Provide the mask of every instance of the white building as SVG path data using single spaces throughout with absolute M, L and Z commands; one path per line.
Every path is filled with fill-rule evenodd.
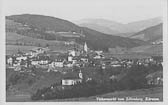
M 47 48 L 35 48 L 31 50 L 29 50 L 31 51 L 27 53 L 27 55 L 31 55 L 31 57 L 34 57 L 41 53 L 43 53 L 47 51 L 49 51 L 49 49 Z
M 7 64 L 12 65 L 12 60 L 13 62 L 12 57 L 11 57 L 7 59 Z
M 69 50 L 69 55 L 76 56 L 76 54 L 75 50 Z
M 17 57 L 16 60 L 21 61 L 22 60 L 26 60 L 28 58 L 25 56 L 19 56 L 21 57 Z
M 64 62 L 62 61 L 55 61 L 51 63 L 51 66 L 54 67 L 63 67 L 64 66 Z
M 65 85 L 69 86 L 74 85 L 78 83 L 81 83 L 82 81 L 82 79 L 62 79 L 62 85 Z
M 68 63 L 65 64 L 64 62 L 64 66 L 67 67 L 73 67 L 73 63 L 70 62 Z
M 79 74 L 71 77 L 69 77 L 62 79 L 62 85 L 67 86 L 69 86 L 77 84 L 82 82 L 83 76 L 82 72 L 80 70 Z
M 68 60 L 69 62 L 73 61 L 73 56 L 71 55 L 68 56 Z
M 39 61 L 39 64 L 45 65 L 48 64 L 48 60 L 43 60 Z
M 31 64 L 34 65 L 38 65 L 40 63 L 38 62 L 40 61 L 35 60 L 31 61 Z
M 84 62 L 88 62 L 88 58 L 86 57 L 82 57 L 80 60 Z

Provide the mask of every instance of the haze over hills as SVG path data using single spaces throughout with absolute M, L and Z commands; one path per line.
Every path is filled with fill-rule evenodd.
M 81 19 L 83 20 L 76 21 L 74 22 L 80 26 L 87 27 L 98 31 L 101 32 L 108 34 L 117 34 L 122 32 L 120 31 L 124 29 L 123 24 L 124 26 L 124 24 L 117 22 L 109 20 L 103 19 Z
M 103 19 L 85 19 L 74 22 L 80 26 L 82 26 L 90 28 L 98 31 L 103 32 L 107 34 L 112 34 L 118 36 L 124 36 L 123 34 L 129 33 L 133 33 L 138 32 L 146 28 L 162 23 L 162 21 L 161 17 L 157 17 L 155 18 L 144 20 L 138 21 L 125 24 L 124 24 L 117 22 L 109 20 Z M 101 27 L 101 31 L 100 29 Z
M 128 48 L 137 46 L 145 44 L 146 42 L 135 39 L 125 38 L 117 36 L 110 35 L 99 32 L 88 28 L 80 27 L 71 22 L 65 20 L 52 17 L 48 16 L 38 15 L 25 14 L 21 15 L 17 15 L 7 16 L 6 19 L 13 20 L 14 22 L 22 24 L 23 26 L 27 26 L 31 29 L 27 31 L 23 30 L 18 34 L 22 35 L 26 35 L 30 37 L 38 38 L 42 38 L 46 40 L 56 40 L 58 41 L 59 39 L 54 38 L 59 35 L 55 34 L 46 34 L 47 31 L 56 32 L 54 33 L 61 32 L 67 32 L 72 31 L 77 33 L 81 33 L 81 30 L 85 37 L 81 37 L 77 42 L 82 43 L 87 42 L 90 48 L 103 50 L 107 50 L 110 47 L 120 46 L 123 47 L 128 47 Z
M 138 32 L 131 36 L 131 38 L 140 39 L 146 41 L 152 42 L 162 40 L 163 36 L 163 30 L 162 32 L 163 28 L 163 24 L 162 23 L 157 25 L 156 25 L 145 29 L 139 32 Z
M 108 27 L 103 26 L 96 24 L 92 23 L 94 24 L 90 23 L 82 23 L 84 24 L 79 24 L 83 27 L 87 27 L 91 29 L 96 30 L 103 33 L 108 34 L 118 34 L 119 32 L 115 30 L 113 30 Z
M 160 17 L 155 17 L 157 18 L 153 18 L 145 20 L 144 20 L 133 22 L 126 24 L 126 26 L 133 30 L 135 32 L 137 32 L 145 29 L 149 27 L 157 25 L 161 23 L 162 23 L 162 18 Z

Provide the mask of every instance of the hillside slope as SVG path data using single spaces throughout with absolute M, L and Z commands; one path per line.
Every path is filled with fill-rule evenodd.
M 131 29 L 133 30 L 131 31 L 137 32 L 141 31 L 147 28 L 157 25 L 162 23 L 162 18 L 161 17 L 158 17 L 154 18 L 144 20 L 138 21 L 137 21 L 125 24 L 125 25 Z
M 151 41 L 149 42 L 160 40 L 162 40 L 163 34 L 163 30 L 162 32 L 163 28 L 163 24 L 161 22 L 161 24 L 154 26 L 150 27 L 139 32 L 134 34 L 134 35 L 131 36 L 131 38 L 140 39 L 146 41 Z
M 111 35 L 110 34 L 114 35 L 120 33 L 118 31 L 110 29 L 109 27 L 103 26 L 97 24 L 87 23 L 82 23 L 84 24 L 80 24 L 80 26 L 89 28 L 103 33 L 107 34 Z
M 163 55 L 163 45 L 161 44 L 157 45 L 152 45 L 140 46 L 132 48 L 128 51 L 136 53 L 141 53 L 153 55 L 160 55 L 158 56 Z
M 30 27 L 30 32 L 28 31 L 23 31 L 19 34 L 24 35 L 29 35 L 29 37 L 40 38 L 46 39 L 47 40 L 49 39 L 56 40 L 60 40 L 58 39 L 53 39 L 55 38 L 54 34 L 46 34 L 46 31 L 63 32 L 67 32 L 72 31 L 77 33 L 81 33 L 82 32 L 85 36 L 78 39 L 76 41 L 82 44 L 86 41 L 88 43 L 89 47 L 93 49 L 106 50 L 110 47 L 120 46 L 124 47 L 128 47 L 128 48 L 137 46 L 142 45 L 146 42 L 135 39 L 132 39 L 115 36 L 102 33 L 88 28 L 80 27 L 68 21 L 52 17 L 48 16 L 38 15 L 22 14 L 24 15 L 17 15 L 7 16 L 6 19 L 13 20 L 14 22 L 21 23 L 22 25 Z M 29 33 L 31 34 L 26 34 Z M 36 36 L 38 37 L 35 37 Z M 46 38 L 47 36 L 47 39 Z
M 83 28 L 83 32 L 86 36 L 85 39 L 88 44 L 89 45 L 93 47 L 94 49 L 99 50 L 104 49 L 102 50 L 107 50 L 107 48 L 112 47 L 112 48 L 118 46 L 126 47 L 131 48 L 136 46 L 148 44 L 145 42 L 141 42 L 143 41 L 132 39 L 134 40 L 127 38 L 125 38 L 117 36 L 113 36 L 104 34 L 94 30 L 92 30 L 88 28 Z
M 39 30 L 44 31 L 49 30 L 53 30 L 57 32 L 64 31 L 71 31 L 69 30 L 73 31 L 73 30 L 77 32 L 80 32 L 80 28 L 76 25 L 68 21 L 62 19 L 58 19 L 58 18 L 48 16 L 36 15 L 26 14 L 22 14 L 24 15 L 17 15 L 7 16 L 6 19 L 13 20 L 16 22 L 28 25 L 31 27 L 37 28 Z
M 162 21 L 161 17 L 157 17 L 155 18 L 154 18 L 143 20 L 132 22 L 125 24 L 119 23 L 114 21 L 103 19 L 84 19 L 77 21 L 76 20 L 76 24 L 93 29 L 97 31 L 109 34 L 112 34 L 116 36 L 124 36 L 124 34 L 121 33 L 123 33 L 127 34 L 128 33 L 135 33 L 143 30 L 149 27 L 157 25 L 161 23 L 162 23 Z M 125 35 L 127 36 L 128 36 L 130 35 Z M 100 28 L 101 26 L 101 30 Z

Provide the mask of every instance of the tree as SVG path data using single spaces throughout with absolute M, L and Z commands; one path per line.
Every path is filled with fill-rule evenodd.
M 49 47 L 49 44 L 47 42 L 46 47 Z
M 41 44 L 39 42 L 38 47 L 41 47 Z

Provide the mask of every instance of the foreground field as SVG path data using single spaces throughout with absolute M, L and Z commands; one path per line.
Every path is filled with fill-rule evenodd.
M 97 98 L 97 97 L 102 98 L 123 98 L 130 97 L 143 98 L 147 97 L 154 98 L 159 98 L 159 101 L 163 101 L 163 91 L 162 87 L 156 87 L 158 88 L 144 89 L 140 89 L 131 91 L 127 90 L 129 91 L 118 91 L 111 93 L 109 93 L 101 95 L 84 98 L 78 98 L 66 99 L 62 99 L 50 100 L 48 100 L 52 102 L 53 101 L 84 101 L 82 102 L 91 101 L 98 101 Z
M 109 93 L 101 95 L 89 97 L 79 98 L 63 99 L 48 100 L 47 101 L 48 102 L 59 102 L 70 101 L 68 102 L 73 101 L 79 101 L 84 102 L 91 101 L 95 102 L 93 101 L 98 101 L 97 98 L 97 97 L 102 98 L 123 98 L 125 99 L 127 97 L 137 98 L 141 98 L 145 99 L 145 97 L 156 98 L 160 100 L 158 101 L 163 101 L 163 88 L 161 87 L 155 87 L 157 88 L 144 89 L 140 89 L 131 91 L 127 90 L 129 91 L 118 91 L 111 93 Z M 5 97 L 7 98 L 6 101 L 9 102 L 19 102 L 17 101 L 22 102 L 29 101 L 29 102 L 33 100 L 30 99 L 30 95 L 26 94 L 20 94 L 22 95 L 17 95 L 9 96 Z M 47 100 L 45 100 L 43 100 L 39 101 L 42 102 Z M 145 101 L 144 99 L 143 101 Z

